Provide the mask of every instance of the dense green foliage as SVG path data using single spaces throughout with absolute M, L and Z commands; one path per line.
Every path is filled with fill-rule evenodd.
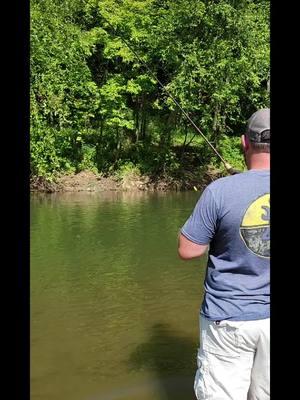
M 31 0 L 31 171 L 33 175 L 50 177 L 57 172 L 90 169 L 108 173 L 130 164 L 147 174 L 179 173 L 191 148 L 197 152 L 199 166 L 219 162 L 205 142 L 193 131 L 182 114 L 119 36 L 125 38 L 190 115 L 195 122 L 229 162 L 240 167 L 242 160 L 237 137 L 241 134 L 245 121 L 257 108 L 267 106 L 269 101 L 266 83 L 269 71 L 269 1 L 225 0 L 214 1 L 180 0 Z

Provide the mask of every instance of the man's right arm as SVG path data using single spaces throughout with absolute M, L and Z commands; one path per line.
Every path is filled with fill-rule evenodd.
M 203 256 L 207 252 L 209 244 L 213 238 L 216 232 L 218 216 L 217 206 L 213 194 L 208 186 L 203 192 L 196 205 L 191 215 L 182 228 L 178 240 L 178 253 L 181 259 L 187 260 Z
M 208 244 L 202 245 L 204 244 L 199 244 L 195 243 L 188 239 L 181 233 L 180 233 L 178 241 L 178 253 L 181 259 L 185 260 L 189 260 L 194 258 L 201 257 L 206 254 L 208 248 Z

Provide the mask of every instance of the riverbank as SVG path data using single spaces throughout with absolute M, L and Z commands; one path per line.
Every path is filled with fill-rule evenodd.
M 58 192 L 78 192 L 82 191 L 89 192 L 116 191 L 167 191 L 174 190 L 178 191 L 191 190 L 202 190 L 207 184 L 220 177 L 225 175 L 224 171 L 219 170 L 213 167 L 209 166 L 204 169 L 197 172 L 198 173 L 185 172 L 178 176 L 151 176 L 141 175 L 134 172 L 129 172 L 121 176 L 114 175 L 106 176 L 89 171 L 82 171 L 76 174 L 60 175 L 51 181 L 47 180 L 42 177 L 32 177 L 30 184 L 30 190 L 33 192 L 45 192 L 49 193 Z

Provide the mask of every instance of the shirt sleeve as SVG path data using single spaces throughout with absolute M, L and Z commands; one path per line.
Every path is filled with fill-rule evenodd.
M 188 239 L 197 244 L 201 244 L 205 245 L 210 243 L 216 231 L 217 227 L 217 221 L 218 217 L 216 201 L 215 200 L 213 194 L 208 186 L 203 192 L 198 201 L 191 215 L 185 223 L 181 229 L 181 233 Z

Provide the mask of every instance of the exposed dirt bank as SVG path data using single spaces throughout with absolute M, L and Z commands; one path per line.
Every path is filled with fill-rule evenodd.
M 67 175 L 62 175 L 57 177 L 51 182 L 41 177 L 32 177 L 30 185 L 31 191 L 46 192 L 72 192 L 87 191 L 91 192 L 112 191 L 156 191 L 179 190 L 200 190 L 209 183 L 223 175 L 222 171 L 217 170 L 211 167 L 209 167 L 197 174 L 193 174 L 189 172 L 185 172 L 179 177 L 164 176 L 156 177 L 143 176 L 132 173 L 128 173 L 121 178 L 114 176 L 110 176 L 106 177 L 90 171 L 83 171 L 77 174 Z

